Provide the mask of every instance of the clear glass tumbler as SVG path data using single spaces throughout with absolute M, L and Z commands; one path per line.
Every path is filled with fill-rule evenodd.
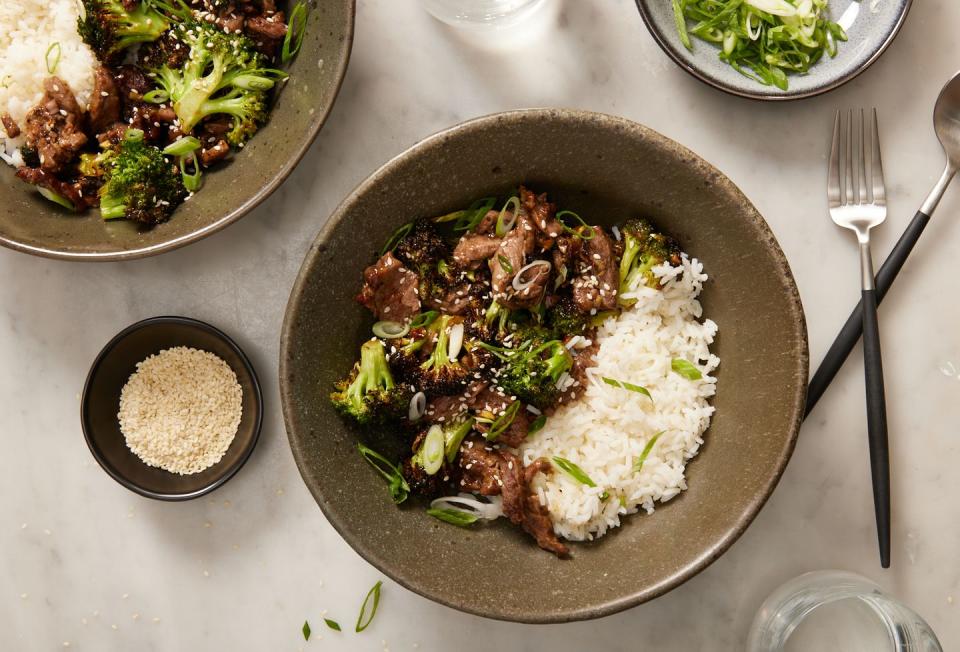
M 941 645 L 929 625 L 915 612 L 886 594 L 873 582 L 859 575 L 843 571 L 815 571 L 796 577 L 775 590 L 764 602 L 754 620 L 748 637 L 747 652 L 767 652 L 821 649 L 911 652 L 942 652 Z
M 540 7 L 545 0 L 420 0 L 426 10 L 436 18 L 453 26 L 470 28 L 503 27 L 511 26 L 526 18 Z

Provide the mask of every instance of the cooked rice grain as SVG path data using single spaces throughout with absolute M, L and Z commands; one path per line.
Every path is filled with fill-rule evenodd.
M 122 390 L 118 417 L 128 448 L 148 465 L 183 475 L 200 472 L 220 461 L 236 435 L 242 414 L 242 391 L 235 373 L 225 361 L 211 353 L 187 347 L 175 347 L 151 356 L 139 363 Z
M 716 379 L 710 375 L 721 361 L 708 350 L 718 330 L 711 320 L 699 321 L 703 312 L 697 298 L 707 278 L 699 261 L 684 256 L 681 267 L 662 266 L 655 269 L 663 284 L 659 290 L 641 286 L 623 295 L 639 299 L 634 307 L 604 322 L 597 332 L 599 346 L 595 367 L 588 371 L 589 383 L 581 400 L 560 408 L 521 448 L 525 465 L 540 457 L 561 456 L 579 465 L 598 486 L 587 487 L 556 469 L 549 478 L 539 474 L 533 483 L 543 504 L 548 507 L 557 534 L 571 540 L 592 539 L 619 525 L 621 516 L 639 511 L 653 512 L 656 501 L 667 501 L 686 488 L 685 463 L 697 454 L 714 409 L 707 401 L 715 392 Z M 694 363 L 704 376 L 693 382 L 671 371 L 671 360 L 682 357 Z M 643 395 L 603 383 L 602 376 L 644 386 L 652 393 L 653 402 Z M 649 440 L 662 431 L 638 474 L 633 466 Z M 604 491 L 610 496 L 601 501 Z

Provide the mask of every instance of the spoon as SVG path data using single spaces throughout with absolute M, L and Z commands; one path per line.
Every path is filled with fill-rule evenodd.
M 933 115 L 934 129 L 947 159 L 943 173 L 877 273 L 875 281 L 877 304 L 882 300 L 909 256 L 938 205 L 944 193 L 960 167 L 960 71 L 944 85 L 936 102 Z M 825 356 L 810 383 L 807 396 L 806 415 L 810 413 L 837 373 L 862 334 L 862 300 L 853 311 Z

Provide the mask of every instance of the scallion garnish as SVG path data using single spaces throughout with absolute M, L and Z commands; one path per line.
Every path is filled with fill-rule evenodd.
M 772 85 L 785 91 L 788 87 L 787 73 L 806 73 L 825 53 L 832 57 L 836 55 L 836 41 L 845 41 L 848 37 L 841 26 L 827 18 L 828 0 L 671 0 L 679 38 L 687 49 L 692 50 L 689 34 L 720 46 L 719 59 L 745 76 L 765 85 Z M 694 21 L 688 29 L 687 20 Z
M 372 332 L 376 337 L 384 339 L 393 339 L 400 338 L 406 335 L 410 329 L 410 325 L 394 321 L 385 320 L 377 322 L 372 326 Z
M 547 418 L 546 414 L 540 414 L 529 424 L 528 431 L 528 436 L 542 429 L 545 425 Z
M 310 637 L 311 633 L 311 629 L 309 624 L 306 619 L 302 627 L 302 632 L 304 640 L 308 641 Z
M 297 54 L 301 47 L 305 36 L 306 27 L 306 23 L 309 11 L 306 3 L 299 1 L 289 13 L 287 32 L 281 50 L 281 62 L 286 64 Z
M 358 442 L 357 448 L 366 461 L 384 477 L 389 482 L 389 490 L 393 501 L 397 504 L 404 502 L 407 498 L 409 494 L 410 488 L 407 482 L 403 477 L 398 467 L 378 453 Z
M 408 325 L 410 329 L 424 328 L 424 327 L 428 326 L 436 320 L 439 315 L 439 311 L 432 310 L 416 314 Z
M 62 46 L 58 40 L 50 45 L 45 55 L 46 68 L 47 68 L 49 74 L 53 75 L 55 72 L 60 62 L 62 54 Z
M 196 137 L 190 136 L 182 136 L 172 143 L 166 146 L 162 151 L 163 155 L 182 157 L 190 154 L 201 148 L 201 142 Z
M 169 101 L 170 97 L 166 90 L 160 89 L 155 89 L 148 92 L 143 95 L 143 100 L 149 103 L 157 104 L 161 104 Z
M 342 631 L 340 624 L 336 621 L 328 618 L 324 618 L 324 622 L 328 627 L 330 629 L 338 632 Z
M 616 387 L 639 393 L 653 400 L 651 394 L 645 387 L 627 382 L 607 377 L 601 377 L 603 382 L 614 387 Z
M 581 484 L 591 487 L 597 487 L 596 483 L 577 465 L 568 459 L 559 456 L 555 456 L 551 459 L 562 471 Z
M 38 186 L 37 189 L 40 194 L 46 199 L 63 207 L 69 210 L 76 210 L 75 207 L 71 201 L 59 194 L 45 187 Z
M 634 464 L 634 472 L 639 473 L 642 469 L 644 463 L 658 439 L 665 431 L 660 431 L 653 436 L 647 443 L 642 451 L 640 456 Z
M 379 604 L 382 581 L 378 581 L 371 589 L 368 593 L 361 607 L 360 613 L 356 624 L 355 631 L 359 633 L 366 629 L 372 621 L 376 613 Z M 369 610 L 369 615 L 364 619 L 371 597 L 373 600 L 372 605 Z
M 485 435 L 486 440 L 491 442 L 496 441 L 501 434 L 509 427 L 514 420 L 521 406 L 521 401 L 515 401 L 508 406 L 503 413 L 492 422 L 489 430 Z
M 497 259 L 503 269 L 507 274 L 513 274 L 513 269 L 512 265 L 509 260 L 506 256 L 502 254 L 498 254 Z
M 194 193 L 198 191 L 202 185 L 202 170 L 195 152 L 190 154 L 180 158 L 179 164 L 183 185 L 188 192 Z M 192 165 L 193 172 L 189 171 Z
M 513 228 L 518 218 L 521 204 L 518 196 L 512 196 L 507 201 L 499 213 L 495 228 L 495 233 L 497 237 L 502 237 Z
M 440 508 L 429 508 L 425 512 L 434 518 L 459 527 L 466 527 L 478 521 L 479 517 L 466 511 L 449 508 L 444 509 Z
M 671 369 L 688 380 L 698 380 L 702 378 L 702 374 L 698 368 L 688 361 L 684 359 L 673 359 L 671 363 Z
M 414 224 L 411 222 L 400 226 L 390 237 L 385 244 L 380 253 L 380 256 L 384 256 L 387 252 L 391 252 L 399 243 L 406 236 L 412 231 Z
M 588 225 L 576 212 L 565 210 L 557 213 L 555 218 L 563 224 L 565 231 L 583 240 L 591 240 L 594 236 L 593 228 Z M 573 221 L 578 225 L 573 227 L 567 225 L 563 219 L 568 216 L 572 216 Z
M 445 437 L 443 429 L 438 425 L 434 425 L 429 428 L 425 437 L 414 457 L 418 465 L 429 475 L 435 475 L 441 468 L 445 456 L 446 446 Z

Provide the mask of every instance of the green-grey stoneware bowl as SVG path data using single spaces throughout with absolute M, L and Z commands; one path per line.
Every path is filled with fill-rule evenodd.
M 0 164 L 0 244 L 23 252 L 54 258 L 94 261 L 142 258 L 181 247 L 216 232 L 244 216 L 273 192 L 289 175 L 306 152 L 326 120 L 345 75 L 353 40 L 355 0 L 309 0 L 310 10 L 303 47 L 287 69 L 291 77 L 279 93 L 268 123 L 229 163 L 205 176 L 203 189 L 175 212 L 170 221 L 152 228 L 144 228 L 127 221 L 104 222 L 95 210 L 81 215 L 72 214 L 45 200 L 32 187 L 14 178 L 14 168 Z
M 691 36 L 693 51 L 687 50 L 681 42 L 677 31 L 672 3 L 668 0 L 636 0 L 640 13 L 652 36 L 668 56 L 684 70 L 707 84 L 734 95 L 761 100 L 790 100 L 814 96 L 834 89 L 853 79 L 875 62 L 893 41 L 906 19 L 913 0 L 830 0 L 829 9 L 831 19 L 843 26 L 848 36 L 848 41 L 839 43 L 836 57 L 825 56 L 804 75 L 788 75 L 789 87 L 785 92 L 773 86 L 766 86 L 741 74 L 719 59 L 717 46 Z
M 639 124 L 606 115 L 564 110 L 540 109 L 505 113 L 473 120 L 426 139 L 376 171 L 339 206 L 310 248 L 290 298 L 283 327 L 280 356 L 281 397 L 290 444 L 304 480 L 331 523 L 362 556 L 402 585 L 443 604 L 487 617 L 524 622 L 558 622 L 602 616 L 654 598 L 684 582 L 718 558 L 742 534 L 772 492 L 791 455 L 803 414 L 808 370 L 806 326 L 799 296 L 789 266 L 771 231 L 748 199 L 723 174 L 682 146 Z M 410 219 L 448 213 L 486 195 L 509 196 L 521 182 L 550 193 L 554 200 L 593 223 L 613 224 L 644 214 L 677 237 L 686 251 L 702 260 L 710 279 L 702 296 L 705 315 L 720 324 L 714 349 L 721 359 L 715 416 L 700 454 L 687 467 L 689 489 L 651 514 L 627 517 L 623 526 L 596 542 L 572 545 L 572 559 L 563 560 L 543 551 L 525 534 L 503 522 L 461 530 L 425 515 L 424 504 L 412 499 L 399 508 L 391 502 L 384 480 L 360 457 L 355 446 L 362 433 L 339 418 L 327 399 L 333 382 L 348 372 L 374 320 L 355 300 L 363 271 L 392 232 Z M 387 432 L 366 442 L 385 451 L 390 437 Z

